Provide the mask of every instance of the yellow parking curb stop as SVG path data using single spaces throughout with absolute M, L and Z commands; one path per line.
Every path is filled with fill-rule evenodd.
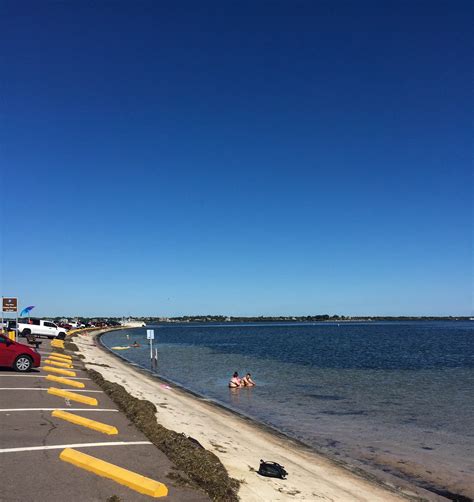
M 49 354 L 56 356 L 64 358 L 72 358 L 72 356 L 68 354 L 62 353 L 52 352 Z
M 55 353 L 51 353 L 46 357 L 50 358 L 65 362 L 70 362 L 72 361 L 72 357 L 70 356 L 65 356 L 59 355 Z
M 50 366 L 45 366 L 44 365 L 43 370 L 48 372 L 60 374 L 66 376 L 72 377 L 76 377 L 76 373 L 73 371 L 58 368 Z
M 116 427 L 86 418 L 65 411 L 57 410 L 52 411 L 52 416 L 58 418 L 68 421 L 74 424 L 84 426 L 102 433 L 110 435 L 115 435 L 119 433 Z
M 56 360 L 52 359 L 46 359 L 44 362 L 51 365 L 64 368 L 73 368 L 73 365 L 70 364 L 65 362 L 60 362 Z
M 65 448 L 60 455 L 60 459 L 64 461 L 103 477 L 110 479 L 128 487 L 138 492 L 155 498 L 167 496 L 168 490 L 164 484 L 141 475 L 120 467 L 101 460 L 91 456 L 70 448 Z
M 93 406 L 97 406 L 98 402 L 96 399 L 73 392 L 63 390 L 52 387 L 49 387 L 47 393 L 53 395 L 74 401 L 79 402 Z
M 81 388 L 85 388 L 85 384 L 81 382 L 76 381 L 65 378 L 59 377 L 52 375 L 47 375 L 46 380 L 52 381 L 66 385 L 72 387 Z

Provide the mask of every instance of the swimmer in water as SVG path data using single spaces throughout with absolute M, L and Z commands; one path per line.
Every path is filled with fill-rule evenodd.
M 230 388 L 238 388 L 242 386 L 242 382 L 238 375 L 238 372 L 234 372 L 234 373 L 228 384 Z
M 252 387 L 256 385 L 256 383 L 252 380 L 250 372 L 249 374 L 248 372 L 242 380 L 242 385 L 246 387 Z

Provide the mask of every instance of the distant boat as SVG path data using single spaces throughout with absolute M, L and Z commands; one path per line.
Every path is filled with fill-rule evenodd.
M 120 322 L 120 325 L 124 327 L 133 327 L 131 328 L 138 327 L 145 327 L 146 323 L 142 321 L 138 321 L 131 318 L 126 319 L 124 316 Z

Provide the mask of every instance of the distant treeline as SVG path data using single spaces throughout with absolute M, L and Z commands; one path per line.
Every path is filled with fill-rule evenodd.
M 204 315 L 200 316 L 189 316 L 171 317 L 166 319 L 162 318 L 143 318 L 144 321 L 155 322 L 163 321 L 180 322 L 337 322 L 360 321 L 409 321 L 464 320 L 469 320 L 469 317 L 455 317 L 451 316 L 447 317 L 425 316 L 420 317 L 416 316 L 359 316 L 319 315 L 297 316 L 265 316 L 251 317 L 211 315 Z
M 447 316 L 345 316 L 335 315 L 331 316 L 325 315 L 291 316 L 261 316 L 255 317 L 235 316 L 213 315 L 186 316 L 170 317 L 134 317 L 133 319 L 145 322 L 149 324 L 163 322 L 220 322 L 218 323 L 230 322 L 320 322 L 389 321 L 449 321 L 470 320 L 468 316 L 463 317 Z M 97 317 L 93 318 L 80 316 L 74 318 L 84 323 L 90 322 L 121 321 L 120 317 Z M 59 321 L 61 317 L 54 317 L 54 321 Z

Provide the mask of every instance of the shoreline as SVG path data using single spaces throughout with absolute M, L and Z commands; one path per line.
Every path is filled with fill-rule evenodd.
M 112 355 L 133 368 L 137 371 L 142 372 L 149 378 L 156 381 L 158 384 L 163 383 L 174 386 L 177 389 L 193 398 L 200 400 L 238 417 L 243 420 L 273 435 L 278 436 L 282 439 L 295 444 L 299 448 L 304 449 L 311 453 L 315 453 L 319 455 L 325 456 L 324 453 L 318 451 L 314 448 L 300 440 L 289 435 L 268 424 L 260 421 L 237 410 L 228 407 L 216 400 L 205 396 L 185 387 L 179 383 L 151 371 L 127 359 L 119 353 L 114 352 L 105 345 L 101 340 L 101 336 L 106 333 L 102 333 L 96 336 L 96 340 L 100 343 L 99 347 L 107 353 Z M 336 459 L 330 459 L 335 463 L 345 467 L 345 463 Z
M 269 424 L 265 423 L 238 410 L 230 408 L 216 400 L 187 388 L 181 384 L 152 371 L 128 359 L 119 352 L 113 351 L 102 342 L 102 337 L 107 331 L 95 336 L 99 348 L 139 372 L 144 374 L 144 376 L 161 384 L 166 383 L 195 399 L 199 400 L 241 419 L 256 428 L 280 439 L 308 453 L 323 457 L 337 466 L 378 485 L 385 487 L 411 499 L 435 501 L 443 500 L 453 500 L 463 502 L 472 502 L 470 498 L 462 499 L 463 496 L 438 487 L 427 482 L 417 484 L 413 478 L 408 474 L 400 472 L 399 476 L 384 470 L 382 464 L 378 469 L 368 463 L 346 456 L 345 460 L 337 458 L 286 433 Z
M 435 491 L 427 490 L 390 474 L 380 476 L 367 469 L 336 460 L 273 428 L 190 391 L 143 368 L 130 362 L 125 358 L 111 351 L 100 340 L 100 336 L 106 332 L 102 330 L 93 334 L 78 334 L 74 341 L 85 358 L 84 362 L 108 380 L 123 385 L 134 397 L 150 400 L 158 407 L 157 417 L 159 422 L 166 427 L 193 437 L 219 457 L 231 476 L 243 482 L 239 494 L 243 501 L 272 500 L 314 500 L 318 498 L 337 501 L 368 500 L 390 501 L 411 499 L 439 501 L 446 500 L 445 496 L 437 495 Z M 290 474 L 285 481 L 262 478 L 255 474 L 260 458 L 276 461 L 284 465 Z M 113 362 L 120 362 L 119 367 Z
M 450 437 L 448 433 L 420 429 L 416 430 L 406 430 L 402 424 L 395 435 L 391 429 L 378 426 L 373 433 L 361 438 L 356 431 L 361 423 L 346 423 L 342 438 L 326 433 L 331 430 L 332 425 L 326 422 L 315 424 L 313 443 L 309 443 L 274 425 L 256 416 L 250 415 L 226 402 L 213 397 L 208 397 L 203 391 L 197 392 L 188 388 L 184 384 L 166 378 L 154 371 L 141 360 L 128 359 L 125 353 L 112 350 L 100 339 L 100 346 L 106 351 L 157 381 L 164 381 L 179 388 L 197 399 L 203 400 L 253 423 L 256 427 L 283 438 L 301 448 L 329 459 L 337 465 L 382 485 L 428 500 L 452 500 L 458 502 L 472 502 L 472 463 L 466 449 L 456 450 L 456 436 Z M 438 449 L 441 444 L 444 453 L 433 455 L 430 450 Z M 338 440 L 333 442 L 327 440 L 327 437 Z M 175 372 L 175 376 L 179 378 L 179 374 Z M 354 434 L 350 433 L 354 426 Z

